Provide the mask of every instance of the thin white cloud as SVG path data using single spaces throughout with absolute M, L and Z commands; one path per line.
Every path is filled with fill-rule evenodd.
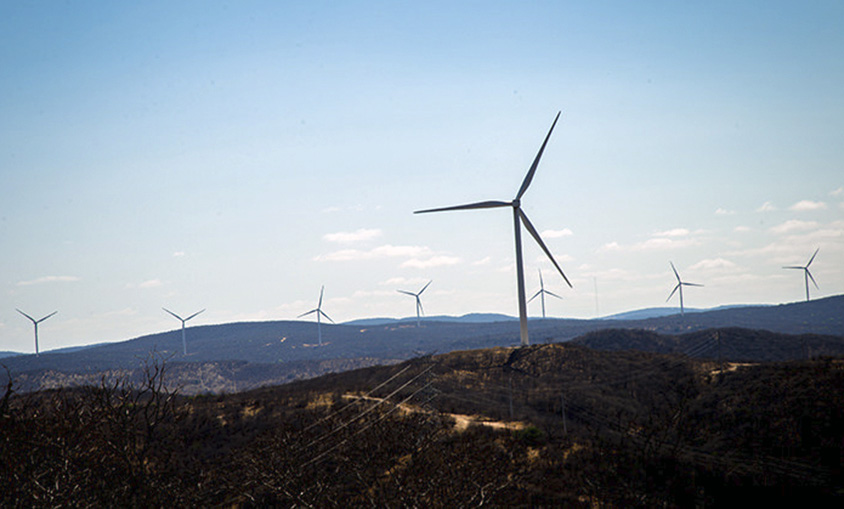
M 769 201 L 764 202 L 759 208 L 756 209 L 756 212 L 768 212 L 777 210 L 777 207 L 773 205 L 773 203 Z
M 831 191 L 829 194 L 832 196 L 839 197 L 844 196 L 844 186 L 840 187 L 835 190 Z
M 181 257 L 185 256 L 185 252 L 183 251 L 177 251 L 172 254 L 173 257 Z
M 368 250 L 346 249 L 316 256 L 313 260 L 320 261 L 353 261 L 368 260 L 392 257 L 416 257 L 427 256 L 431 254 L 431 250 L 427 247 L 421 246 L 403 246 L 383 245 Z
M 688 268 L 691 270 L 729 270 L 737 268 L 736 264 L 721 257 L 713 259 L 704 259 Z
M 381 236 L 383 232 L 379 229 L 364 229 L 362 228 L 352 232 L 340 232 L 324 234 L 323 239 L 329 242 L 342 243 L 352 243 L 370 240 Z
M 18 282 L 16 286 L 27 286 L 50 283 L 61 282 L 73 282 L 80 281 L 81 278 L 74 276 L 44 276 L 31 280 Z
M 561 230 L 545 230 L 540 233 L 541 238 L 557 238 L 574 235 L 573 233 L 569 228 L 565 228 Z
M 488 256 L 481 259 L 475 261 L 470 264 L 474 266 L 479 266 L 488 265 L 492 260 L 490 256 Z
M 654 233 L 653 236 L 658 237 L 672 237 L 685 236 L 690 233 L 688 229 L 682 228 L 677 228 L 673 229 Z
M 607 243 L 602 246 L 598 248 L 598 252 L 605 252 L 620 251 L 621 247 L 619 243 L 615 241 L 609 243 Z
M 680 239 L 678 240 L 662 237 L 652 238 L 640 243 L 634 244 L 632 247 L 633 250 L 642 251 L 650 250 L 673 249 L 682 248 L 692 246 L 699 245 L 699 242 L 693 239 Z
M 143 282 L 138 285 L 138 288 L 146 289 L 151 288 L 159 287 L 163 285 L 162 281 L 158 279 L 151 279 L 153 280 L 148 280 Z
M 747 232 L 751 231 L 751 228 L 746 226 L 737 226 L 734 228 L 734 232 L 742 233 L 743 232 Z
M 438 256 L 433 256 L 426 259 L 413 258 L 402 263 L 400 267 L 421 268 L 428 268 L 442 266 L 455 265 L 461 262 L 461 258 L 443 255 L 436 255 Z
M 736 211 L 729 210 L 722 208 L 718 208 L 715 212 L 716 215 L 734 215 Z
M 826 209 L 827 207 L 826 203 L 822 202 L 818 202 L 809 200 L 802 200 L 789 207 L 789 210 L 796 211 L 810 211 Z
M 379 283 L 380 285 L 387 286 L 411 285 L 415 285 L 427 283 L 428 279 L 423 278 L 419 277 L 412 278 L 398 277 L 393 277 Z
M 687 247 L 700 245 L 700 242 L 692 238 L 671 238 L 688 235 L 689 231 L 685 229 L 679 228 L 677 229 L 654 233 L 655 236 L 645 241 L 626 246 L 621 245 L 617 242 L 608 243 L 597 250 L 601 252 L 636 251 L 662 250 L 683 248 Z
M 815 229 L 819 226 L 817 222 L 813 221 L 804 221 L 793 219 L 768 229 L 773 233 L 778 234 L 784 234 L 796 231 L 803 231 Z

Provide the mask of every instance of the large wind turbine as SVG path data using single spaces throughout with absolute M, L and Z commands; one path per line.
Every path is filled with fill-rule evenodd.
M 171 315 L 177 319 L 181 321 L 182 327 L 181 327 L 183 347 L 183 355 L 187 355 L 186 349 L 185 328 L 185 323 L 196 316 L 205 311 L 205 308 L 193 314 L 188 317 L 183 319 L 178 315 L 171 311 L 167 309 L 162 307 L 163 310 Z
M 316 314 L 317 319 L 318 331 L 318 342 L 319 346 L 322 346 L 321 331 L 321 315 L 333 323 L 335 322 L 326 314 L 321 310 L 321 305 L 323 300 L 324 286 L 321 287 L 319 300 L 317 308 L 302 314 L 297 317 L 300 318 L 312 314 Z
M 523 262 L 522 258 L 521 227 L 523 225 L 549 258 L 568 285 L 572 286 L 556 261 L 525 213 L 521 208 L 520 201 L 531 183 L 544 150 L 552 132 L 560 116 L 559 111 L 534 160 L 515 198 L 511 201 L 487 201 L 456 206 L 415 211 L 414 213 L 426 213 L 444 211 L 512 207 L 514 224 L 519 311 L 521 346 L 529 345 L 529 341 L 527 325 L 527 309 L 525 291 Z
M 415 297 L 416 301 L 417 327 L 420 327 L 420 313 L 424 315 L 424 310 L 423 310 L 420 297 L 427 287 L 431 284 L 432 280 L 430 280 L 418 293 L 414 293 L 406 291 L 400 290 L 396 290 L 400 293 Z
M 813 255 L 805 266 L 784 266 L 783 269 L 799 269 L 804 271 L 805 286 L 806 292 L 806 299 L 807 303 L 810 300 L 809 287 L 808 283 L 810 278 L 815 287 L 819 289 L 818 285 L 809 271 L 809 267 L 815 258 L 820 248 L 817 248 Z
M 38 339 L 38 324 L 55 315 L 57 311 L 51 313 L 38 320 L 33 318 L 19 309 L 16 308 L 17 311 L 27 318 L 32 322 L 34 326 L 34 330 L 35 346 L 36 356 L 40 356 L 39 346 Z
M 692 286 L 701 287 L 705 285 L 700 284 L 690 283 L 682 281 L 677 271 L 672 262 L 670 262 L 671 267 L 675 275 L 678 282 L 665 302 L 668 302 L 674 294 L 676 292 L 679 290 L 679 297 L 680 301 L 681 315 L 685 314 L 684 313 L 683 286 Z
M 540 297 L 541 302 L 542 306 L 542 319 L 546 318 L 545 307 L 545 296 L 546 294 L 557 298 L 563 300 L 560 296 L 544 289 L 544 284 L 541 272 L 539 269 L 540 290 L 529 299 L 528 303 L 535 299 L 535 298 Z

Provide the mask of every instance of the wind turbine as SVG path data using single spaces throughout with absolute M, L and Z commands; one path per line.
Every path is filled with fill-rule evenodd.
M 427 287 L 431 284 L 432 280 L 430 280 L 418 293 L 414 293 L 406 291 L 400 290 L 396 290 L 400 293 L 415 297 L 416 301 L 417 327 L 420 327 L 420 313 L 424 315 L 424 310 L 423 310 L 420 297 Z
M 545 307 L 545 296 L 546 294 L 557 298 L 562 300 L 562 297 L 544 289 L 544 284 L 543 279 L 541 274 L 541 270 L 539 270 L 540 286 L 540 290 L 529 299 L 528 303 L 535 299 L 536 297 L 540 297 L 541 302 L 542 306 L 542 319 L 546 318 Z
M 808 283 L 810 279 L 817 289 L 819 289 L 818 285 L 809 271 L 809 267 L 815 258 L 820 248 L 817 248 L 807 264 L 804 266 L 784 266 L 783 269 L 799 269 L 804 271 L 804 275 L 806 292 L 806 301 L 808 302 L 810 299 L 809 291 L 809 287 Z
M 181 321 L 182 327 L 181 327 L 183 347 L 183 355 L 187 355 L 186 349 L 185 328 L 185 323 L 196 316 L 205 311 L 205 308 L 193 314 L 188 317 L 183 319 L 178 315 L 171 311 L 167 309 L 162 307 L 163 310 L 171 315 L 177 319 Z
M 34 330 L 35 346 L 36 356 L 40 356 L 39 346 L 38 339 L 38 324 L 46 320 L 51 317 L 57 313 L 57 310 L 51 313 L 38 320 L 36 320 L 29 315 L 20 310 L 16 308 L 17 311 L 27 318 L 32 322 L 34 326 Z
M 318 331 L 318 342 L 319 346 L 322 346 L 321 331 L 321 321 L 320 317 L 323 316 L 334 324 L 334 321 L 326 314 L 321 310 L 322 300 L 323 302 L 324 284 L 321 288 L 319 300 L 317 308 L 302 314 L 296 318 L 300 318 L 312 314 L 316 314 L 317 319 Z
M 665 302 L 668 302 L 674 294 L 676 292 L 679 290 L 679 297 L 680 301 L 681 315 L 685 314 L 684 313 L 683 286 L 693 286 L 700 287 L 705 286 L 700 284 L 690 283 L 682 281 L 677 271 L 672 262 L 670 262 L 673 271 L 675 275 L 678 282 Z
M 572 286 L 547 247 L 521 207 L 521 199 L 527 190 L 533 178 L 544 150 L 552 132 L 560 116 L 559 111 L 534 160 L 515 198 L 511 201 L 487 201 L 449 207 L 421 210 L 413 213 L 427 213 L 444 211 L 512 207 L 514 224 L 519 312 L 521 346 L 529 345 L 529 341 L 527 325 L 527 307 L 526 303 L 521 238 L 521 226 L 523 225 L 549 258 L 568 285 Z

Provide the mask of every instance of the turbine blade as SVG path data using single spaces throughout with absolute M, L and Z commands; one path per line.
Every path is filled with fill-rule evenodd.
M 417 296 L 417 297 L 423 293 L 432 282 L 432 280 L 428 280 L 430 281 L 416 294 Z
M 423 306 L 418 296 L 417 297 L 417 303 L 420 313 L 420 315 L 424 316 L 425 314 Z
M 182 321 L 182 318 L 178 315 L 171 311 L 167 309 L 162 307 L 163 310 L 179 320 Z
M 187 321 L 200 314 L 205 311 L 204 307 L 203 309 L 191 315 L 184 320 Z
M 811 273 L 808 269 L 806 269 L 806 273 L 817 289 L 819 289 L 819 288 L 813 277 Z
M 397 292 L 407 295 L 416 297 L 416 294 L 406 291 L 401 290 L 397 290 Z
M 544 289 L 544 282 L 542 276 L 541 271 L 542 270 L 538 269 L 540 282 L 541 289 Z
M 519 200 L 527 190 L 533 178 L 542 155 L 552 132 L 560 116 L 561 112 L 558 112 L 551 127 L 548 132 L 545 139 L 540 148 L 527 174 L 515 199 L 515 200 Z
M 319 311 L 318 309 L 314 309 L 297 316 L 297 318 L 299 318 L 315 313 Z
M 671 267 L 675 275 L 678 282 L 682 282 L 681 281 L 680 277 L 676 269 L 673 264 L 673 262 L 670 262 Z
M 47 315 L 38 320 L 38 323 L 42 322 L 54 315 L 59 311 L 54 311 L 54 312 Z
M 546 294 L 557 298 L 562 300 L 564 299 L 560 296 L 554 293 L 549 291 L 545 291 Z
M 702 287 L 705 285 L 699 284 L 684 282 L 680 283 L 685 286 L 693 286 L 698 287 Z
M 680 287 L 681 286 L 679 282 L 674 288 L 667 299 L 666 300 L 667 303 Z
M 810 259 L 806 266 L 807 270 L 815 258 L 819 250 L 819 248 L 818 247 Z
M 806 268 L 807 267 L 797 266 L 784 266 L 783 269 L 798 269 L 805 270 Z
M 560 267 L 532 224 L 531 223 L 525 213 L 519 207 L 518 211 L 523 224 L 531 235 L 536 241 L 557 269 L 570 288 L 572 286 Z
M 528 303 L 535 299 L 535 298 L 539 296 L 543 293 L 541 289 L 540 291 L 539 291 L 535 294 L 527 301 Z
M 36 323 L 36 320 L 29 315 L 19 309 L 16 308 L 16 310 L 24 316 L 31 320 L 34 323 Z
M 322 300 L 323 302 L 324 284 L 321 288 L 320 296 L 318 305 L 317 309 L 319 309 L 321 308 Z
M 482 209 L 485 208 L 495 208 L 512 206 L 512 202 L 494 201 L 486 201 L 469 204 L 447 207 L 438 208 L 414 211 L 414 214 L 458 210 Z
M 335 323 L 326 313 L 321 310 L 317 310 L 320 314 L 331 322 L 331 323 Z

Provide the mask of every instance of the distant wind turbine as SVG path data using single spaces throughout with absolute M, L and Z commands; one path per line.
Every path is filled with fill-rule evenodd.
M 205 308 L 183 319 L 178 315 L 171 311 L 167 309 L 162 307 L 163 310 L 177 319 L 181 321 L 182 327 L 181 327 L 183 347 L 183 355 L 187 355 L 186 347 L 185 330 L 185 323 L 196 316 L 205 311 Z
M 685 314 L 684 313 L 683 286 L 692 286 L 701 287 L 705 285 L 700 284 L 690 283 L 682 281 L 677 271 L 672 262 L 670 262 L 673 271 L 675 275 L 678 282 L 665 302 L 668 302 L 674 294 L 676 292 L 679 290 L 679 297 L 680 301 L 681 315 Z
M 815 258 L 820 248 L 817 248 L 813 255 L 805 266 L 784 266 L 783 269 L 799 269 L 804 271 L 805 286 L 806 292 L 806 299 L 807 303 L 810 300 L 809 287 L 808 283 L 810 279 L 817 289 L 819 289 L 818 285 L 809 271 L 809 267 Z
M 535 299 L 535 298 L 540 297 L 541 302 L 542 306 L 542 319 L 546 318 L 545 307 L 545 296 L 546 294 L 557 298 L 563 300 L 560 296 L 544 289 L 544 284 L 541 272 L 539 269 L 540 290 L 529 299 L 528 303 Z
M 17 311 L 27 318 L 32 322 L 34 326 L 34 330 L 35 346 L 36 356 L 40 356 L 38 337 L 38 324 L 46 320 L 51 317 L 57 313 L 57 310 L 49 314 L 38 320 L 36 320 L 29 315 L 20 310 L 16 308 Z
M 321 310 L 322 301 L 323 301 L 324 286 L 321 287 L 319 300 L 317 308 L 302 314 L 297 317 L 300 318 L 312 314 L 316 314 L 318 329 L 318 342 L 319 346 L 322 346 L 321 331 L 321 315 L 333 323 L 335 322 L 326 314 Z
M 515 198 L 511 201 L 487 201 L 449 207 L 421 210 L 413 213 L 425 213 L 445 211 L 508 207 L 512 207 L 513 211 L 516 257 L 517 280 L 520 326 L 520 337 L 522 346 L 529 345 L 529 340 L 527 324 L 527 308 L 525 292 L 524 273 L 522 254 L 521 227 L 523 225 L 543 250 L 569 286 L 572 286 L 560 267 L 521 207 L 521 199 L 527 190 L 533 178 L 544 150 L 552 132 L 560 116 L 559 111 L 534 160 Z
M 417 293 L 410 292 L 401 290 L 396 290 L 400 293 L 411 296 L 415 297 L 416 301 L 417 327 L 420 327 L 420 314 L 424 314 L 424 311 L 421 302 L 420 296 L 427 288 L 432 282 L 431 280 Z

